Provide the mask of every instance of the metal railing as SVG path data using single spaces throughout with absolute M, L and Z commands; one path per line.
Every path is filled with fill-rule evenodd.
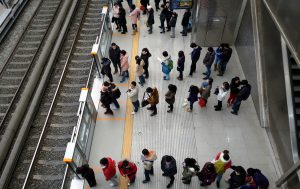
M 299 161 L 296 163 L 288 170 L 275 182 L 276 187 L 280 187 L 282 185 L 286 182 L 300 170 L 300 161 Z

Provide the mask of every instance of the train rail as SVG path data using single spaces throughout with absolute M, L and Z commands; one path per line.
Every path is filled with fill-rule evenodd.
M 43 0 L 38 7 L 34 15 L 25 30 L 13 51 L 4 65 L 0 71 L 0 131 L 1 135 L 5 129 L 6 125 L 6 121 L 8 121 L 10 116 L 14 111 L 15 105 L 18 101 L 22 88 L 26 83 L 27 78 L 35 64 L 35 61 L 38 56 L 40 51 L 43 47 L 47 38 L 48 31 L 52 26 L 58 12 L 61 4 L 64 1 L 58 0 Z
M 67 143 L 70 141 L 73 129 L 76 124 L 77 118 L 78 99 L 80 95 L 80 91 L 82 87 L 86 87 L 91 70 L 92 59 L 90 55 L 91 48 L 96 38 L 100 31 L 101 11 L 103 6 L 107 5 L 107 1 L 93 0 L 81 0 L 78 11 L 76 13 L 70 27 L 66 40 L 63 45 L 62 50 L 58 57 L 54 70 L 44 95 L 40 106 L 37 111 L 37 114 L 32 124 L 29 135 L 17 164 L 8 188 L 61 188 L 66 166 L 62 161 Z

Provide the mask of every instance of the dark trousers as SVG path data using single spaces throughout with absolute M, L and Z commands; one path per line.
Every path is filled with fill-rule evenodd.
M 148 66 L 144 66 L 143 69 L 144 67 L 144 72 L 145 78 L 148 78 L 149 76 Z
M 189 75 L 192 75 L 196 70 L 196 65 L 197 61 L 194 61 L 192 60 L 190 71 Z
M 171 27 L 169 23 L 171 18 L 166 18 L 167 26 L 167 30 L 171 30 Z
M 153 31 L 153 24 L 149 24 L 149 31 L 148 29 L 149 33 L 150 35 Z
M 222 61 L 220 63 L 220 67 L 219 74 L 222 75 L 225 73 L 227 65 L 228 62 Z
M 170 111 L 173 111 L 173 106 L 174 108 L 173 104 L 169 104 Z
M 234 103 L 233 104 L 232 110 L 237 113 L 239 110 L 241 104 L 241 100 L 235 99 Z
M 145 83 L 145 80 L 144 75 L 143 75 L 139 76 L 139 78 L 140 82 L 139 82 L 142 87 Z
M 120 26 L 123 31 L 124 32 L 128 32 L 126 23 L 121 23 Z
M 173 184 L 175 179 L 174 175 L 170 175 L 169 177 L 171 180 L 170 179 L 170 184 Z
M 157 110 L 156 103 L 155 105 L 151 105 L 150 107 L 154 114 L 158 113 L 157 112 Z
M 132 103 L 134 108 L 134 112 L 138 112 L 138 111 L 140 104 L 138 99 L 137 101 L 133 102 Z
M 179 78 L 182 79 L 183 79 L 183 71 L 179 71 Z
M 189 26 L 183 26 L 183 28 L 182 35 L 185 36 L 187 35 L 187 27 Z
M 105 105 L 106 111 L 106 113 L 113 113 L 113 112 L 110 107 L 110 105 Z
M 137 29 L 137 24 L 132 24 L 132 29 L 136 31 Z
M 105 75 L 109 78 L 110 82 L 113 82 L 113 78 L 111 73 L 106 73 Z
M 112 98 L 112 101 L 116 108 L 120 108 L 120 106 L 117 100 L 118 99 Z
M 150 174 L 153 175 L 154 173 L 153 168 L 152 166 L 151 170 L 145 170 L 147 169 L 144 170 L 145 180 L 150 181 Z
M 159 7 L 159 2 L 155 2 L 155 7 L 157 12 L 160 8 Z
M 218 103 L 216 107 L 214 108 L 217 109 L 219 110 L 222 109 L 222 101 L 219 101 L 218 99 Z
M 194 102 L 190 101 L 189 104 L 190 102 L 190 110 L 193 110 L 193 106 Z
M 118 72 L 118 68 L 120 71 L 121 69 L 120 65 L 121 67 L 120 62 L 113 62 L 113 64 L 115 72 Z
M 164 26 L 165 19 L 161 20 L 163 19 L 160 19 L 161 26 L 160 26 L 163 32 L 165 32 L 165 24 Z

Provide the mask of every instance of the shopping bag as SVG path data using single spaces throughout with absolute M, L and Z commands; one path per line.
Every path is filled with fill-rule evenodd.
M 199 106 L 202 108 L 206 106 L 206 102 L 205 99 L 201 97 L 198 102 Z

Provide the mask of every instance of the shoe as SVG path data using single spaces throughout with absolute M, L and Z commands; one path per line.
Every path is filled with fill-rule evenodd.
M 121 28 L 117 27 L 116 26 L 116 30 L 119 30 Z
M 162 28 L 160 25 L 159 28 Z
M 188 107 L 187 112 L 191 112 L 193 111 L 189 108 Z
M 201 74 L 206 75 L 208 74 L 205 72 Z
M 113 112 L 111 111 L 107 111 L 103 113 L 105 114 L 109 114 L 113 115 Z
M 118 32 L 121 32 L 123 30 L 119 29 Z
M 120 108 L 121 107 L 113 107 L 110 109 L 115 110 L 116 110 Z
M 208 77 L 204 77 L 203 80 L 209 79 L 208 78 Z
M 183 31 L 179 32 L 182 34 L 183 34 Z
M 152 34 L 151 30 L 150 32 L 149 30 L 148 34 Z
M 167 174 L 163 173 L 162 176 L 167 176 Z
M 187 34 L 182 34 L 182 36 L 187 36 Z
M 128 32 L 121 32 L 121 34 L 126 34 Z
M 165 31 L 161 31 L 160 33 L 165 33 Z
M 172 30 L 170 29 L 165 30 L 168 32 Z
M 223 76 L 223 74 L 217 74 L 217 76 Z
M 219 105 L 215 105 L 214 108 L 217 108 L 218 106 Z
M 134 112 L 131 112 L 132 115 L 135 115 L 136 112 L 132 111 Z
M 173 184 L 174 183 L 169 183 L 167 186 L 167 188 L 171 188 Z
M 172 110 L 169 110 L 166 112 L 171 113 L 172 113 Z
M 238 113 L 234 111 L 231 111 L 232 114 L 237 115 L 238 115 Z
M 149 107 L 148 106 L 147 110 L 153 110 L 153 108 Z
M 146 183 L 150 182 L 150 180 L 143 180 L 142 182 L 145 184 Z
M 153 113 L 149 115 L 152 116 L 156 115 L 158 114 L 153 112 Z
M 216 108 L 215 111 L 220 111 L 222 109 L 220 108 Z

